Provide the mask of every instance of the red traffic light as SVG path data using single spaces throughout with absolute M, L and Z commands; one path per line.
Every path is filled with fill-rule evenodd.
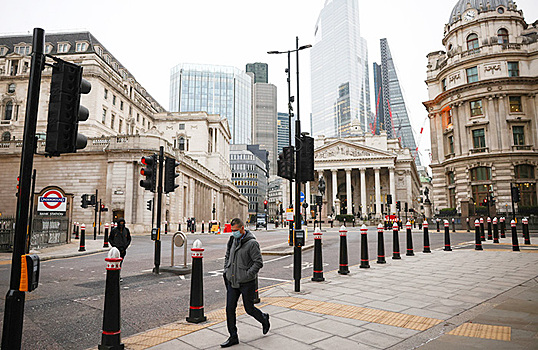
M 266 199 L 264 202 L 264 205 L 268 205 L 266 204 L 268 203 Z

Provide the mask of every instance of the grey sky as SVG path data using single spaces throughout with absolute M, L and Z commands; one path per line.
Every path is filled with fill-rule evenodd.
M 278 87 L 279 111 L 286 112 L 287 89 L 284 69 L 287 65 L 286 55 L 266 55 L 268 50 L 285 50 L 295 48 L 295 36 L 299 36 L 300 45 L 312 43 L 315 23 L 325 0 L 186 0 L 154 1 L 96 0 L 89 2 L 53 0 L 22 0 L 3 3 L 0 15 L 0 33 L 31 33 L 33 27 L 41 27 L 47 31 L 90 30 L 137 79 L 158 102 L 168 109 L 170 68 L 179 63 L 201 63 L 231 65 L 243 69 L 248 62 L 265 62 L 269 64 L 269 80 Z M 428 99 L 424 81 L 426 73 L 426 54 L 443 48 L 441 43 L 444 26 L 457 0 L 417 0 L 411 1 L 383 0 L 369 1 L 359 0 L 361 33 L 368 41 L 370 71 L 373 62 L 379 62 L 379 39 L 386 37 L 397 68 L 413 127 L 418 135 L 427 115 L 421 103 Z M 302 51 L 300 59 L 301 117 L 304 132 L 309 130 L 310 98 L 310 80 L 309 53 Z M 518 0 L 518 7 L 523 10 L 527 24 L 538 20 L 538 2 L 534 0 Z M 420 145 L 423 163 L 429 163 L 429 157 L 425 149 L 429 149 L 429 127 L 426 122 Z M 292 61 L 292 72 L 295 76 L 295 56 Z M 375 111 L 374 94 L 372 90 L 372 107 Z M 295 85 L 291 88 L 295 95 Z

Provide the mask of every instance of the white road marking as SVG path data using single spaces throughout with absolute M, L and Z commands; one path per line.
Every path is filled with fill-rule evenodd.
M 283 256 L 279 257 L 269 260 L 264 261 L 264 263 L 267 263 L 276 261 L 287 258 L 291 257 L 291 255 L 286 255 L 288 256 Z
M 178 276 L 181 278 L 179 279 L 185 280 L 185 276 L 183 275 Z
M 264 277 L 258 276 L 258 279 L 267 280 L 282 282 L 292 282 L 292 280 L 287 280 L 274 278 Z
M 145 270 L 140 271 L 142 272 L 150 272 L 154 270 L 152 269 L 147 269 Z

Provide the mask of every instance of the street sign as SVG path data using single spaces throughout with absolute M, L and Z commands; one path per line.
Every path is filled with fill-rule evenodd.
M 67 207 L 67 198 L 59 191 L 55 189 L 50 189 L 45 191 L 42 195 L 38 197 L 37 210 L 41 215 L 65 215 Z
M 293 208 L 286 208 L 286 221 L 294 221 L 294 217 Z
M 302 191 L 300 194 L 300 201 L 301 203 L 305 201 L 305 195 Z

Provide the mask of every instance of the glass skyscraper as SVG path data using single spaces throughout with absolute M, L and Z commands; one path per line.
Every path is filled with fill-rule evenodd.
M 376 131 L 385 130 L 389 138 L 399 138 L 403 147 L 409 148 L 415 159 L 416 166 L 420 166 L 420 159 L 417 153 L 415 141 L 407 110 L 398 78 L 395 67 L 388 44 L 387 38 L 380 39 L 381 61 L 381 66 L 374 62 L 374 75 L 376 103 Z
M 252 144 L 252 78 L 244 72 L 234 67 L 196 64 L 179 64 L 171 69 L 170 84 L 170 112 L 195 112 L 202 111 L 212 114 L 218 114 L 227 118 L 232 136 L 231 144 Z
M 358 119 L 363 130 L 367 130 L 368 117 L 370 113 L 370 100 L 368 66 L 368 56 L 366 40 L 360 36 L 358 0 L 327 0 L 320 14 L 315 29 L 315 42 L 311 51 L 312 129 L 313 136 L 324 135 L 329 137 L 349 135 L 351 120 Z

